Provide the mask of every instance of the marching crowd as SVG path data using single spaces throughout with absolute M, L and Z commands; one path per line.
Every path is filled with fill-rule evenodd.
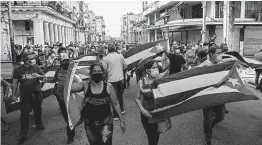
M 84 92 L 84 100 L 83 109 L 81 113 L 82 120 L 84 123 L 86 133 L 90 145 L 111 145 L 113 134 L 113 120 L 120 120 L 120 126 L 123 133 L 126 128 L 123 115 L 125 110 L 123 95 L 125 87 L 129 86 L 130 72 L 126 72 L 127 65 L 123 56 L 128 49 L 122 42 L 107 42 L 79 45 L 71 42 L 69 46 L 63 47 L 60 43 L 51 47 L 47 46 L 41 47 L 26 47 L 23 49 L 17 45 L 17 62 L 23 60 L 24 63 L 14 69 L 13 76 L 13 92 L 12 99 L 16 101 L 17 97 L 15 93 L 20 82 L 20 96 L 21 126 L 19 142 L 21 144 L 25 142 L 29 128 L 29 115 L 32 109 L 33 109 L 36 126 L 40 130 L 44 129 L 42 122 L 42 111 L 41 107 L 42 101 L 40 81 L 52 83 L 56 83 L 54 90 L 54 94 L 57 98 L 58 103 L 60 107 L 62 116 L 67 124 L 67 144 L 74 142 L 75 130 L 71 130 L 69 126 L 67 111 L 63 92 L 70 59 L 78 56 L 82 54 L 92 53 L 96 53 L 99 60 L 99 62 L 91 65 L 90 70 L 90 82 L 83 81 L 76 73 L 71 89 L 71 93 Z M 166 68 L 163 68 L 163 60 L 159 59 L 150 59 L 145 62 L 140 73 L 140 77 L 138 81 L 139 91 L 137 92 L 135 101 L 141 112 L 141 122 L 147 135 L 149 145 L 157 145 L 159 140 L 160 133 L 164 133 L 171 128 L 171 123 L 170 118 L 160 122 L 154 123 L 149 123 L 148 120 L 151 116 L 150 111 L 152 111 L 154 105 L 153 94 L 150 86 L 155 79 L 190 69 L 194 67 L 205 66 L 209 66 L 226 61 L 232 61 L 232 59 L 222 59 L 220 55 L 228 50 L 226 43 L 219 46 L 215 43 L 215 38 L 211 38 L 209 42 L 188 43 L 178 42 L 173 42 L 170 46 L 170 52 L 165 52 L 168 57 L 168 64 Z M 204 127 L 205 140 L 207 145 L 211 145 L 212 131 L 214 126 L 218 123 L 223 120 L 226 112 L 224 103 L 219 105 L 203 109 Z M 56 60 L 60 65 L 55 74 L 54 78 L 46 78 L 43 72 L 39 66 L 48 66 L 53 65 Z

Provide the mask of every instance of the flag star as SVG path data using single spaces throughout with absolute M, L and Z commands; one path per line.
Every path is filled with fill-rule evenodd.
M 235 79 L 229 78 L 228 82 L 231 82 L 234 88 L 235 85 L 240 85 L 242 84 L 238 83 L 238 79 Z
M 163 46 L 159 43 L 157 47 L 156 45 L 157 49 L 157 51 L 159 51 L 163 50 Z

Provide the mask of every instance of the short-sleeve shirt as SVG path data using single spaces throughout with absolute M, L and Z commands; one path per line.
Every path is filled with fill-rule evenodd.
M 39 78 L 36 77 L 32 74 L 38 73 L 36 74 L 43 75 L 44 75 L 43 71 L 41 69 L 38 65 L 22 65 L 15 68 L 14 69 L 13 77 L 14 79 L 18 79 L 20 83 L 20 92 L 32 92 L 41 91 L 41 87 L 40 83 Z
M 126 63 L 123 56 L 122 55 L 115 52 L 111 52 L 113 53 L 109 53 L 104 59 L 103 62 L 104 62 L 103 64 L 105 69 L 106 69 L 108 77 L 108 82 L 115 82 L 120 81 L 124 79 L 123 68 L 123 67 Z
M 182 65 L 186 63 L 185 58 L 184 60 L 183 56 L 174 54 L 169 54 L 170 66 L 170 74 L 172 74 L 176 73 L 181 72 L 182 66 Z

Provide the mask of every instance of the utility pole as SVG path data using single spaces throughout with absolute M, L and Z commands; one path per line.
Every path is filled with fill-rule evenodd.
M 227 25 L 228 21 L 227 23 L 228 18 L 227 20 L 228 16 L 228 11 L 227 10 L 229 3 L 228 1 L 224 1 L 223 10 L 223 40 L 222 38 L 223 41 L 222 42 L 227 44 L 227 27 L 228 29 Z
M 201 30 L 202 36 L 202 42 L 205 42 L 206 40 L 206 1 L 202 1 L 203 16 L 202 31 Z
M 16 57 L 14 47 L 14 39 L 12 27 L 12 20 L 11 16 L 12 17 L 11 2 L 10 0 L 8 3 L 8 14 L 9 28 L 10 42 L 12 57 L 12 61 L 13 65 L 14 65 L 16 61 Z
M 235 10 L 234 6 L 235 2 L 229 1 L 224 1 L 224 5 L 223 10 L 224 16 L 223 20 L 224 18 L 223 29 L 223 35 L 224 43 L 226 43 L 229 49 L 229 51 L 234 51 L 234 22 Z
M 228 46 L 230 50 L 231 48 L 231 51 L 235 51 L 234 48 L 234 25 L 235 9 L 235 2 L 233 1 L 229 1 L 229 12 L 228 17 L 229 21 L 228 26 Z

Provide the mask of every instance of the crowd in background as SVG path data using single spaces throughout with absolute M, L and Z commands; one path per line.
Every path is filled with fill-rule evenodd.
M 28 53 L 34 53 L 36 56 L 36 64 L 37 64 L 42 67 L 48 67 L 52 65 L 59 65 L 60 59 L 58 50 L 61 48 L 65 49 L 67 54 L 69 58 L 75 58 L 81 55 L 91 53 L 97 53 L 102 51 L 106 54 L 107 53 L 108 45 L 113 43 L 118 45 L 119 47 L 120 45 L 118 52 L 123 53 L 125 52 L 126 48 L 126 47 L 123 42 L 119 41 L 101 41 L 99 42 L 89 42 L 82 44 L 78 42 L 71 42 L 67 47 L 63 46 L 63 44 L 58 42 L 52 46 L 47 44 L 43 46 L 41 45 L 35 45 L 22 47 L 22 46 L 17 44 L 15 45 L 16 63 L 21 64 L 23 63 L 23 55 L 27 54 Z M 124 47 L 123 52 L 122 51 L 122 47 L 123 49 Z

